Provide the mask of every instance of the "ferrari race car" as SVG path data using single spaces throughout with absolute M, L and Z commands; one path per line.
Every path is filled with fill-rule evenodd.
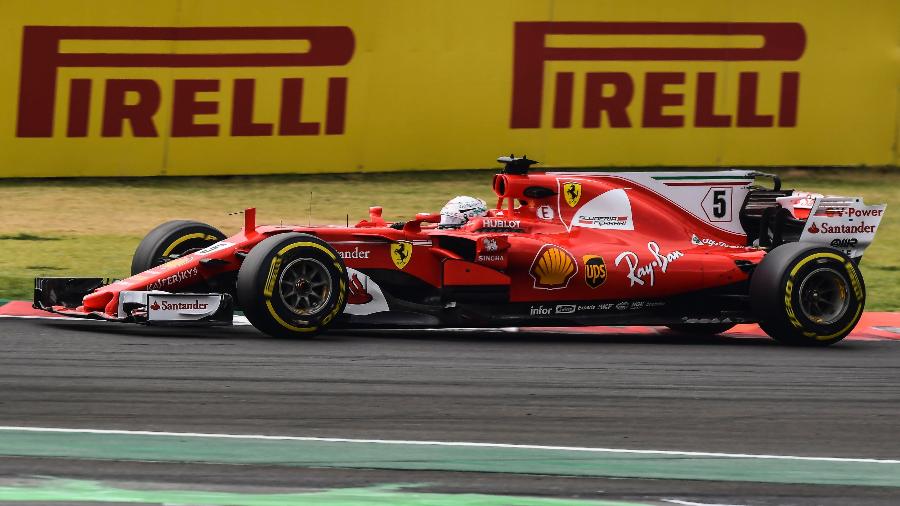
M 497 207 L 450 225 L 442 225 L 440 213 L 423 213 L 406 222 L 386 223 L 380 206 L 370 208 L 369 217 L 353 226 L 262 226 L 255 224 L 255 208 L 244 211 L 244 229 L 229 237 L 211 226 L 193 221 L 171 221 L 158 226 L 141 241 L 133 257 L 131 277 L 106 284 L 101 278 L 37 278 L 35 285 L 34 307 L 66 316 L 122 322 L 167 325 L 230 325 L 238 308 L 257 329 L 276 337 L 305 337 L 333 328 L 482 328 L 515 326 L 656 325 L 693 333 L 718 334 L 739 323 L 757 322 L 773 339 L 790 344 L 829 345 L 847 336 L 861 317 L 867 293 L 858 264 L 877 229 L 886 205 L 864 205 L 861 198 L 828 196 L 782 189 L 778 176 L 747 170 L 676 172 L 530 172 L 533 159 L 500 157 L 506 168 L 492 178 Z M 772 189 L 756 185 L 756 178 L 772 178 Z

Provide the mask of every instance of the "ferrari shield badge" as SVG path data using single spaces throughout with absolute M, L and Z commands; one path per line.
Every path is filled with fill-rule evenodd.
M 582 192 L 582 187 L 581 183 L 573 182 L 568 182 L 563 185 L 563 192 L 565 200 L 570 207 L 575 207 L 580 200 Z
M 412 244 L 405 242 L 393 242 L 390 247 L 390 254 L 394 263 L 398 269 L 404 269 L 411 259 L 412 253 L 413 251 Z

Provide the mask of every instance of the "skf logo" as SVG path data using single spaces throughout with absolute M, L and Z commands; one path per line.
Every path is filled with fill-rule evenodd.
M 797 61 L 803 54 L 807 43 L 804 27 L 797 23 L 717 22 L 517 22 L 515 26 L 513 93 L 510 126 L 514 128 L 538 128 L 542 126 L 542 108 L 546 62 L 613 61 Z M 647 72 L 641 75 L 608 69 L 583 74 L 582 128 L 599 128 L 602 124 L 611 128 L 650 127 L 684 127 L 688 121 L 695 127 L 794 127 L 797 123 L 799 72 L 786 70 L 777 75 L 763 75 L 758 71 L 739 72 L 736 89 L 726 88 L 737 97 L 736 111 L 718 111 L 716 105 L 726 101 L 716 96 L 718 74 L 711 71 L 689 75 L 685 72 Z M 685 47 L 671 46 L 645 47 L 602 47 L 604 36 L 632 36 L 647 40 L 676 36 L 714 36 L 733 39 L 720 47 Z M 553 128 L 571 128 L 576 74 L 570 71 L 561 71 L 554 75 Z M 778 111 L 758 112 L 757 103 L 761 85 L 778 90 Z M 597 47 L 575 47 L 562 41 L 571 37 L 596 36 Z M 684 105 L 686 100 L 694 100 L 692 116 L 667 111 L 666 107 Z M 739 37 L 761 37 L 762 45 L 739 47 Z M 641 101 L 641 118 L 632 117 L 627 109 L 635 101 Z M 696 86 L 696 92 L 687 97 L 684 91 L 675 91 L 689 80 Z M 635 97 L 635 79 L 643 79 L 643 97 Z M 548 40 L 557 40 L 558 46 L 548 45 Z
M 410 262 L 413 251 L 412 244 L 405 242 L 396 242 L 391 244 L 390 249 L 390 254 L 394 264 L 397 268 L 402 270 Z
M 53 137 L 54 115 L 60 68 L 247 68 L 250 76 L 258 67 L 340 67 L 348 64 L 354 53 L 355 40 L 352 30 L 344 26 L 284 27 L 138 27 L 26 26 L 24 30 L 16 137 Z M 327 78 L 325 117 L 316 122 L 300 119 L 304 95 L 304 77 L 282 78 L 279 90 L 264 90 L 261 94 L 281 96 L 277 121 L 258 121 L 254 116 L 255 78 L 241 78 L 225 82 L 221 79 L 175 79 L 171 91 L 171 125 L 159 125 L 155 118 L 162 102 L 163 87 L 157 79 L 104 79 L 101 84 L 90 78 L 72 78 L 62 96 L 68 96 L 66 137 L 86 137 L 89 132 L 92 90 L 95 85 L 103 86 L 103 110 L 100 122 L 101 137 L 122 137 L 124 124 L 128 123 L 135 137 L 159 137 L 160 128 L 168 128 L 171 137 L 238 136 L 257 136 L 336 135 L 344 133 L 348 81 L 346 77 L 335 76 Z M 63 41 L 114 41 L 122 49 L 134 41 L 220 41 L 231 48 L 239 41 L 304 41 L 308 43 L 308 51 L 273 53 L 192 53 L 60 52 Z M 232 108 L 229 126 L 202 122 L 203 115 L 217 114 L 222 103 Z M 227 96 L 220 100 L 200 99 L 199 93 L 224 92 Z
M 602 285 L 607 280 L 607 269 L 604 261 L 602 257 L 594 255 L 584 255 L 582 259 L 585 267 L 585 281 L 587 285 L 593 289 L 595 289 Z
M 580 200 L 582 192 L 582 184 L 575 182 L 568 182 L 563 184 L 563 191 L 565 200 L 570 207 L 575 207 Z
M 565 288 L 577 271 L 577 265 L 573 256 L 565 250 L 557 246 L 548 244 L 543 246 L 538 252 L 529 271 L 534 281 L 534 287 L 542 289 L 554 289 Z

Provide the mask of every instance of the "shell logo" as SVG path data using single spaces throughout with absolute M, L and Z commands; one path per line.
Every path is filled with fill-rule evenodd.
M 543 246 L 538 252 L 529 271 L 534 280 L 534 287 L 540 289 L 554 289 L 565 288 L 578 269 L 575 259 L 568 251 L 555 245 L 548 244 Z

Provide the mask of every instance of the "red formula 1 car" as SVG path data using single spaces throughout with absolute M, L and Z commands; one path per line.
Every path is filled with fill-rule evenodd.
M 845 337 L 859 321 L 865 303 L 865 286 L 857 264 L 879 225 L 885 205 L 865 206 L 860 198 L 832 197 L 781 189 L 778 177 L 752 171 L 588 173 L 578 172 L 528 173 L 535 161 L 511 156 L 500 158 L 506 168 L 492 179 L 497 206 L 454 227 L 440 226 L 440 214 L 420 214 L 408 222 L 386 223 L 379 207 L 370 208 L 370 217 L 351 227 L 257 226 L 253 208 L 246 211 L 243 231 L 228 237 L 209 225 L 191 221 L 167 222 L 150 232 L 135 251 L 131 277 L 108 284 L 97 278 L 37 278 L 34 307 L 69 316 L 149 324 L 231 324 L 235 306 L 261 331 L 280 337 L 310 336 L 330 328 L 403 328 L 616 325 L 625 324 L 658 325 L 695 333 L 719 333 L 738 323 L 757 322 L 775 339 L 792 344 L 831 344 Z M 753 184 L 758 177 L 772 177 L 773 189 Z

